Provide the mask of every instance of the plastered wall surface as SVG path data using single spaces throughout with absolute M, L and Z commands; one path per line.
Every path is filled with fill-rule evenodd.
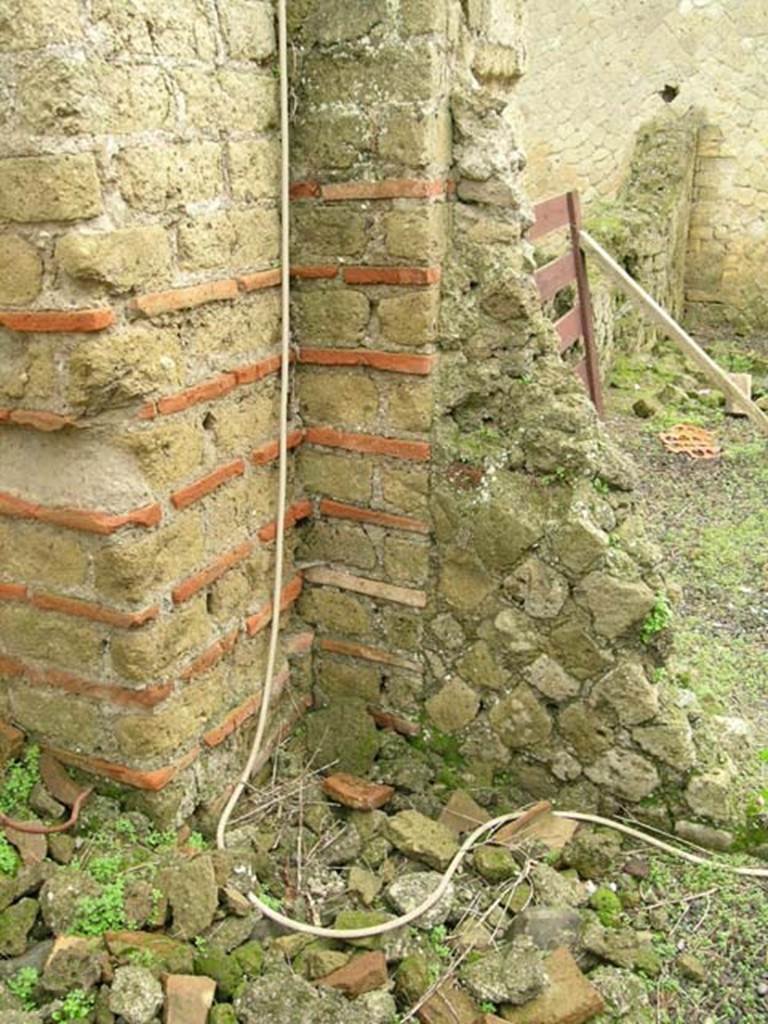
M 680 90 L 670 109 L 682 112 L 695 105 L 704 111 L 704 128 L 700 136 L 686 279 L 688 313 L 695 325 L 726 321 L 748 329 L 768 324 L 763 271 L 768 250 L 768 185 L 764 157 L 768 128 L 768 76 L 764 73 L 768 49 L 768 17 L 763 0 L 632 0 L 628 4 L 610 0 L 564 0 L 560 3 L 532 0 L 527 6 L 528 73 L 520 84 L 519 97 L 525 125 L 524 142 L 529 161 L 525 185 L 535 198 L 578 186 L 588 199 L 612 196 L 623 181 L 639 127 L 667 107 L 661 95 L 668 86 Z

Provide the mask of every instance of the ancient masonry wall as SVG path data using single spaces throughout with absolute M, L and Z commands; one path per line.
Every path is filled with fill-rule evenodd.
M 631 510 L 632 474 L 603 433 L 578 382 L 557 356 L 552 328 L 542 314 L 530 275 L 533 250 L 523 239 L 532 214 L 520 187 L 524 163 L 514 88 L 522 70 L 521 8 L 512 2 L 361 4 L 308 2 L 302 5 L 296 66 L 295 240 L 302 269 L 294 300 L 299 349 L 299 400 L 306 427 L 298 470 L 318 515 L 301 526 L 301 559 L 309 564 L 298 614 L 316 629 L 313 679 L 316 708 L 308 717 L 308 739 L 317 759 L 398 784 L 408 802 L 431 812 L 438 784 L 461 784 L 498 806 L 556 794 L 568 805 L 612 811 L 627 805 L 659 824 L 691 834 L 691 817 L 726 817 L 728 764 L 713 765 L 672 685 L 660 685 L 661 648 L 640 634 L 664 587 L 657 557 Z M 415 749 L 406 738 L 422 729 Z
M 527 187 L 535 199 L 578 186 L 588 199 L 614 196 L 625 178 L 634 143 L 641 126 L 667 108 L 683 113 L 691 107 L 701 108 L 706 119 L 698 144 L 695 198 L 687 258 L 687 313 L 695 326 L 729 324 L 747 329 L 764 328 L 768 321 L 768 305 L 761 282 L 768 249 L 768 188 L 763 153 L 768 121 L 768 82 L 764 73 L 766 57 L 765 7 L 761 0 L 741 0 L 736 4 L 720 0 L 654 0 L 641 4 L 618 4 L 611 0 L 564 0 L 556 5 L 544 0 L 529 0 L 526 16 L 535 31 L 528 32 L 529 71 L 518 92 L 526 126 L 524 140 L 529 159 Z
M 562 362 L 533 287 L 516 88 L 523 64 L 521 5 L 514 0 L 292 0 L 294 390 L 290 436 L 292 485 L 284 606 L 289 609 L 279 670 L 278 736 L 314 701 L 306 732 L 319 761 L 395 779 L 415 802 L 430 800 L 424 757 L 440 762 L 444 778 L 501 805 L 560 792 L 571 806 L 636 807 L 656 822 L 722 814 L 729 764 L 711 765 L 674 690 L 653 681 L 662 653 L 640 633 L 665 583 L 631 510 L 631 473 L 605 437 L 577 380 Z M 143 5 L 141 18 L 128 17 L 122 3 L 93 5 L 87 20 L 75 4 L 41 2 L 17 10 L 13 29 L 0 34 L 7 127 L 0 164 L 3 270 L 0 479 L 2 716 L 86 770 L 127 784 L 157 817 L 177 818 L 224 788 L 243 753 L 260 699 L 272 564 L 278 331 L 274 11 L 259 1 Z
M 76 0 L 11 4 L 0 17 L 0 632 L 0 703 L 4 717 L 56 748 L 67 761 L 150 793 L 165 787 L 180 771 L 220 744 L 253 711 L 264 658 L 271 561 L 279 322 L 276 98 L 274 13 L 270 2 L 147 0 L 137 7 L 115 0 L 83 5 Z M 295 599 L 301 580 L 289 573 L 285 602 Z M 192 801 L 195 786 L 180 787 Z

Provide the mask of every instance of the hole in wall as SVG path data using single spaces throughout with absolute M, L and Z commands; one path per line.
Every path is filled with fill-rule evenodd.
M 209 590 L 206 594 L 206 610 L 208 614 L 213 614 L 214 610 L 214 601 L 212 592 Z
M 666 84 L 663 89 L 658 93 L 665 103 L 671 103 L 678 97 L 680 90 L 679 86 Z
M 202 425 L 205 430 L 212 430 L 215 426 L 217 421 L 215 415 L 211 412 L 207 412 L 203 418 Z

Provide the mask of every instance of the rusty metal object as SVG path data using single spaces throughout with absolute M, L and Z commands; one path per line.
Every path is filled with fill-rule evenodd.
M 65 822 L 51 826 L 37 825 L 29 822 L 19 821 L 11 818 L 0 812 L 0 824 L 17 832 L 36 835 L 46 835 L 65 831 L 76 824 L 84 801 L 93 792 L 93 786 L 81 791 L 72 806 L 70 816 Z

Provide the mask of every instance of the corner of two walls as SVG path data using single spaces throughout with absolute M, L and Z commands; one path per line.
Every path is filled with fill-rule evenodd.
M 290 681 L 282 664 L 283 710 L 289 721 L 306 708 L 310 663 L 317 710 L 308 717 L 308 738 L 322 758 L 356 770 L 411 774 L 411 800 L 429 800 L 406 739 L 375 726 L 422 721 L 432 769 L 448 749 L 464 783 L 493 803 L 555 794 L 580 807 L 642 806 L 657 823 L 699 814 L 717 821 L 722 778 L 695 746 L 688 714 L 651 678 L 662 656 L 640 642 L 640 629 L 664 581 L 630 509 L 631 474 L 602 432 L 579 384 L 562 364 L 533 290 L 514 84 L 523 67 L 519 4 L 506 0 L 293 1 L 289 6 L 292 64 L 294 338 L 296 363 L 289 546 L 286 609 L 299 599 L 283 648 L 298 657 Z M 169 9 L 158 2 L 146 35 L 113 4 L 88 23 L 65 1 L 55 20 L 29 15 L 12 38 L 0 37 L 10 127 L 0 160 L 4 361 L 0 461 L 3 560 L 0 613 L 4 716 L 81 767 L 133 787 L 154 814 L 171 819 L 221 790 L 241 756 L 260 697 L 272 567 L 277 349 L 277 143 L 272 6 L 222 0 L 203 15 L 192 1 Z M 50 82 L 72 101 L 62 110 L 44 91 Z

